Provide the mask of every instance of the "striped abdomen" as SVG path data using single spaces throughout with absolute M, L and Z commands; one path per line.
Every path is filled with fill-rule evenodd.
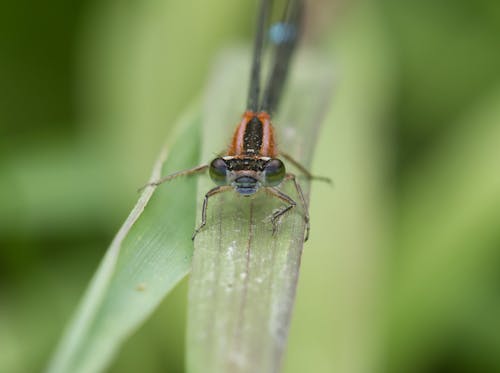
M 231 145 L 228 150 L 228 156 L 260 156 L 273 158 L 277 156 L 277 151 L 275 143 L 273 130 L 269 114 L 265 112 L 256 113 L 251 111 L 248 111 L 244 113 L 242 120 L 235 131 Z

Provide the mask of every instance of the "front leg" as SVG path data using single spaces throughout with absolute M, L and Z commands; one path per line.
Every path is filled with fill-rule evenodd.
M 271 217 L 271 221 L 273 224 L 273 234 L 276 232 L 277 226 L 276 224 L 277 220 L 287 212 L 296 206 L 296 202 L 290 197 L 279 190 L 275 188 L 267 187 L 266 191 L 285 202 L 287 202 L 289 205 L 275 212 Z M 306 232 L 305 236 L 304 241 L 307 241 L 309 237 L 310 227 L 310 222 L 307 202 L 306 201 L 301 187 L 297 180 L 295 174 L 287 173 L 283 181 L 292 180 L 294 184 L 296 190 L 299 197 L 304 211 L 303 216 L 305 224 Z
M 272 195 L 289 204 L 285 207 L 284 207 L 273 213 L 271 217 L 271 221 L 273 225 L 273 234 L 275 234 L 277 230 L 277 220 L 287 212 L 296 206 L 296 202 L 290 197 L 279 190 L 275 188 L 271 187 L 267 187 L 265 190 Z
M 200 225 L 195 231 L 192 236 L 192 240 L 194 240 L 199 231 L 206 225 L 206 213 L 208 205 L 208 199 L 216 194 L 232 189 L 232 187 L 227 185 L 221 185 L 223 186 L 219 186 L 215 187 L 206 193 L 203 203 L 202 208 L 202 221 Z

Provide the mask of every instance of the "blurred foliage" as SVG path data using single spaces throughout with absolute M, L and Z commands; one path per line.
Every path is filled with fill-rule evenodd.
M 500 128 L 500 3 L 494 0 L 433 2 L 363 1 L 340 2 L 333 8 L 318 2 L 311 2 L 334 13 L 317 46 L 330 55 L 339 80 L 312 170 L 335 178 L 335 189 L 314 185 L 311 204 L 312 236 L 306 247 L 284 371 L 349 372 L 500 372 L 500 215 L 499 148 Z M 147 178 L 155 157 L 177 116 L 200 93 L 215 55 L 227 44 L 251 40 L 254 4 L 229 1 L 212 2 L 208 8 L 193 1 L 152 0 L 139 2 L 50 0 L 42 3 L 31 1 L 7 2 L 0 5 L 0 268 L 0 372 L 32 372 L 42 370 L 87 283 L 111 239 L 137 198 L 135 191 Z M 182 372 L 186 286 L 179 287 L 124 347 L 110 371 Z

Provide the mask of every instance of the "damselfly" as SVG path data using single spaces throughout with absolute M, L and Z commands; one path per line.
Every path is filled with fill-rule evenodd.
M 281 21 L 270 27 L 270 38 L 274 48 L 274 54 L 270 69 L 270 74 L 264 91 L 261 96 L 261 76 L 263 47 L 271 11 L 271 0 L 262 0 L 258 14 L 257 25 L 246 110 L 241 121 L 237 126 L 226 153 L 216 158 L 209 164 L 205 164 L 169 175 L 146 185 L 159 185 L 180 176 L 198 174 L 208 170 L 211 178 L 217 186 L 205 193 L 202 209 L 201 223 L 192 236 L 192 240 L 207 223 L 206 215 L 210 197 L 223 192 L 234 190 L 241 195 L 249 197 L 262 190 L 284 202 L 285 206 L 273 212 L 270 216 L 270 220 L 273 225 L 273 233 L 277 228 L 277 223 L 282 216 L 296 206 L 297 202 L 278 188 L 285 181 L 292 181 L 302 206 L 306 228 L 305 241 L 308 237 L 310 228 L 309 221 L 308 206 L 301 187 L 297 180 L 296 175 L 287 171 L 281 157 L 292 164 L 309 179 L 321 179 L 329 182 L 328 178 L 315 177 L 289 155 L 277 149 L 271 117 L 276 110 L 280 100 L 300 31 L 302 22 L 304 5 L 302 0 L 289 0 L 286 4 Z

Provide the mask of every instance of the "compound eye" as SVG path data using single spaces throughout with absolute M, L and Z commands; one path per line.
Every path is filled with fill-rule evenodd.
M 285 166 L 281 160 L 277 159 L 272 159 L 267 162 L 264 168 L 265 182 L 266 186 L 275 186 L 280 184 L 283 180 L 285 176 L 286 172 Z
M 215 183 L 219 185 L 223 185 L 226 184 L 226 176 L 228 168 L 227 163 L 221 158 L 216 158 L 211 162 L 209 170 L 209 174 L 211 178 Z

